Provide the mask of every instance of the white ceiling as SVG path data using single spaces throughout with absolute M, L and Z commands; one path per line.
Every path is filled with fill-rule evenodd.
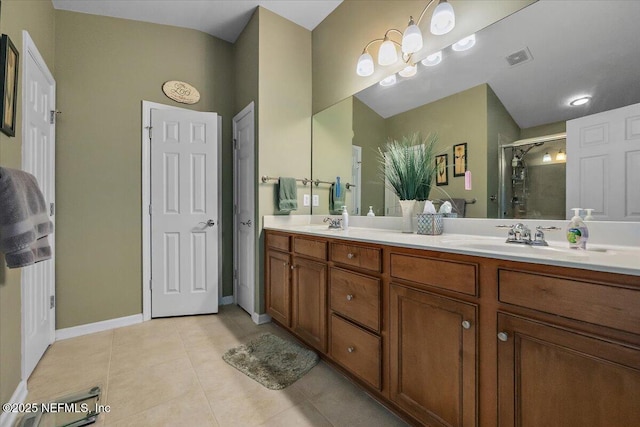
M 563 121 L 640 102 L 640 1 L 541 0 L 492 25 L 477 33 L 477 45 L 467 52 L 453 52 L 450 48 L 444 49 L 442 63 L 434 67 L 418 66 L 418 73 L 415 77 L 406 79 L 399 77 L 396 85 L 389 87 L 374 85 L 358 94 L 358 98 L 386 118 L 487 82 L 520 127 L 525 128 L 558 121 Z M 510 67 L 505 57 L 526 47 L 529 49 L 534 60 Z M 582 107 L 568 107 L 569 100 L 583 94 L 593 96 L 592 102 Z M 430 52 L 422 52 L 424 57 Z M 427 33 L 426 39 L 433 36 Z
M 234 43 L 248 22 L 257 6 L 261 6 L 311 31 L 343 1 L 340 0 L 172 0 L 53 0 L 54 8 L 63 10 L 163 24 L 199 30 L 232 43 Z

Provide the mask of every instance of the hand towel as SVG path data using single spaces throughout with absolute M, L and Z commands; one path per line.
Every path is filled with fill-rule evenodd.
M 5 259 L 9 268 L 18 268 L 51 258 L 51 249 L 48 243 L 47 235 L 53 232 L 53 225 L 49 219 L 47 206 L 34 176 L 24 171 L 0 167 L 0 251 L 5 253 Z
M 297 210 L 297 184 L 295 178 L 287 177 L 279 177 L 278 202 L 278 207 L 279 211 L 284 212 L 288 212 L 292 211 Z
M 464 218 L 465 216 L 466 207 L 466 203 L 465 199 L 459 198 L 452 198 L 451 201 L 453 208 L 452 212 L 457 213 L 459 218 Z
M 340 184 L 333 183 L 330 188 L 329 201 L 329 208 L 330 214 L 334 215 L 338 215 L 342 213 L 342 206 L 346 205 L 345 201 L 346 197 L 346 193 L 344 185 Z

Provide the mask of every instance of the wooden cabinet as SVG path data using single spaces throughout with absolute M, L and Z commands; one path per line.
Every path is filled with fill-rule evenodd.
M 640 277 L 402 247 L 302 234 L 267 231 L 265 262 L 266 308 L 271 317 L 320 353 L 323 358 L 334 365 L 411 424 L 432 426 L 487 427 L 579 427 L 640 426 Z
M 292 319 L 291 328 L 297 335 L 309 344 L 322 352 L 326 352 L 327 338 L 327 313 L 326 309 L 327 281 L 327 267 L 325 263 L 313 261 L 298 257 L 293 257 L 292 284 Z
M 477 426 L 476 405 L 477 382 L 476 369 L 476 309 L 475 305 L 398 285 L 392 283 L 390 291 L 390 349 L 391 400 L 423 423 L 434 426 Z
M 499 409 L 498 418 L 500 427 L 524 426 L 601 427 L 640 426 L 640 353 L 638 349 L 569 329 L 506 314 L 500 313 L 498 317 L 498 367 Z

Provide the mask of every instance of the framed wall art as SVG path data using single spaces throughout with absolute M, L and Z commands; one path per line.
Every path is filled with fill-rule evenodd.
M 448 154 L 444 154 L 435 156 L 436 170 L 436 185 L 441 186 L 448 185 Z
M 462 143 L 453 146 L 454 169 L 453 176 L 455 177 L 464 176 L 467 169 L 467 143 Z
M 2 101 L 0 107 L 0 116 L 1 120 L 0 127 L 0 131 L 10 136 L 15 136 L 17 89 L 19 55 L 17 50 L 7 35 L 3 34 L 0 40 L 0 94 Z

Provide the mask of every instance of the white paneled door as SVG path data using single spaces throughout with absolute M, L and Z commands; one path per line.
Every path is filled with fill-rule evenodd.
M 36 177 L 45 200 L 50 206 L 50 220 L 55 223 L 54 211 L 55 191 L 55 82 L 45 63 L 26 30 L 23 34 L 24 79 L 23 84 L 23 153 L 22 168 Z M 21 273 L 23 353 L 22 379 L 27 380 L 49 345 L 53 342 L 55 334 L 55 310 L 54 306 L 55 284 L 55 234 L 47 237 L 52 250 L 52 258 L 24 268 Z
M 151 109 L 151 227 L 152 317 L 158 317 L 214 313 L 218 312 L 218 210 L 217 135 L 217 114 L 187 111 Z

